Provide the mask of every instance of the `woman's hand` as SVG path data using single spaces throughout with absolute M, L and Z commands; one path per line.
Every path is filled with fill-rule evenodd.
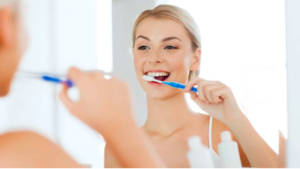
M 105 140 L 112 150 L 112 151 L 124 166 L 132 168 L 138 168 L 145 167 L 155 168 L 160 166 L 164 166 L 156 152 L 150 151 L 151 143 L 145 141 L 145 139 L 140 132 L 134 120 L 132 112 L 128 86 L 124 83 L 114 78 L 108 80 L 104 78 L 103 74 L 95 72 L 96 73 L 85 73 L 75 68 L 71 68 L 69 71 L 68 76 L 80 90 L 80 98 L 78 102 L 74 102 L 68 98 L 67 91 L 68 90 L 65 85 L 60 94 L 60 98 L 62 101 L 72 114 L 97 131 L 104 136 Z
M 230 88 L 220 82 L 216 81 L 209 81 L 202 79 L 198 77 L 196 77 L 189 81 L 186 86 L 185 91 L 185 92 L 189 92 L 191 96 L 191 98 L 201 109 L 205 111 L 214 118 L 218 119 L 219 120 L 228 125 L 235 122 L 243 115 L 241 111 L 238 106 L 233 94 Z M 198 86 L 198 93 L 192 92 L 189 90 L 196 85 Z
M 108 79 L 110 80 L 105 79 L 104 75 L 98 72 L 86 73 L 79 70 L 75 68 L 70 68 L 68 75 L 69 79 L 72 80 L 79 89 L 80 93 L 80 98 L 78 102 L 74 102 L 70 100 L 67 94 L 68 87 L 64 85 L 64 87 L 60 94 L 60 98 L 63 103 L 68 109 L 72 114 L 81 120 L 88 125 L 102 134 L 110 132 L 106 130 L 113 130 L 117 126 L 125 126 L 129 123 L 134 123 L 129 93 L 129 89 L 125 82 L 122 82 L 114 78 Z

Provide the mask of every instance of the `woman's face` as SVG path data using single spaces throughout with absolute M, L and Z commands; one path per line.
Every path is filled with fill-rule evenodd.
M 189 37 L 186 29 L 179 23 L 170 19 L 164 19 L 146 18 L 137 26 L 135 43 L 133 48 L 134 60 L 136 75 L 143 89 L 149 97 L 157 99 L 166 99 L 175 95 L 183 91 L 158 83 L 145 81 L 142 77 L 145 75 L 154 76 L 156 80 L 176 82 L 184 84 L 188 81 L 189 72 L 197 70 L 199 66 L 200 56 L 201 51 L 198 49 L 193 53 L 191 40 Z

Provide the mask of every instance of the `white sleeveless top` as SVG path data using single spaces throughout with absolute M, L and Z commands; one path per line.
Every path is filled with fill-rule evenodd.
M 212 144 L 212 125 L 213 119 L 214 118 L 210 117 L 209 124 L 209 148 L 211 151 L 212 158 L 214 163 L 214 166 L 217 168 L 221 167 L 220 166 L 219 156 L 217 155 L 213 149 Z

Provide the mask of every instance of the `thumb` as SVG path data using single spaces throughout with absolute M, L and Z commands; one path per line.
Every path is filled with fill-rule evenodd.
M 67 85 L 63 85 L 63 88 L 59 95 L 59 97 L 62 102 L 67 108 L 69 111 L 70 111 L 74 110 L 76 103 L 73 102 L 68 96 L 68 89 Z
M 82 76 L 82 71 L 77 68 L 73 67 L 71 67 L 68 72 L 68 79 L 69 77 L 71 81 L 72 80 L 75 84 L 75 85 L 79 86 L 77 85 L 80 84 L 80 80 Z
M 193 101 L 202 108 L 205 104 L 205 102 L 201 101 L 200 98 L 199 98 L 197 93 L 190 91 L 189 92 L 190 96 Z

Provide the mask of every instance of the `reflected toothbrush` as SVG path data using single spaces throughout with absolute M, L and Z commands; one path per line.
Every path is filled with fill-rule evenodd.
M 183 89 L 185 89 L 185 85 L 179 83 L 173 82 L 168 82 L 162 81 L 155 79 L 153 76 L 149 76 L 145 75 L 144 74 L 143 79 L 147 81 L 151 81 L 164 84 L 168 85 L 174 88 Z M 192 87 L 191 90 L 193 92 L 197 92 L 197 88 L 196 87 Z

